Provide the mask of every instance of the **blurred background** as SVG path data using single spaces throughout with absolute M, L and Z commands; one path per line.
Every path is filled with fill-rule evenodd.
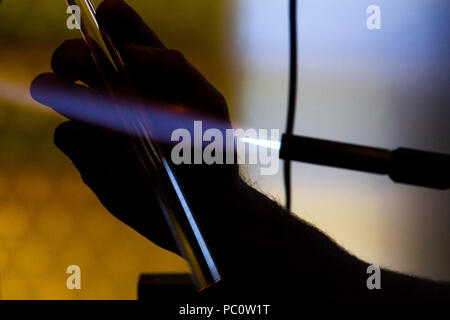
M 53 130 L 64 119 L 32 100 L 28 92 L 29 84 L 36 75 L 50 70 L 50 58 L 54 49 L 65 39 L 79 37 L 78 30 L 70 31 L 66 28 L 66 6 L 64 0 L 2 0 L 0 4 L 0 168 L 0 299 L 135 299 L 139 273 L 189 271 L 182 259 L 157 247 L 111 216 L 83 183 L 68 159 L 53 146 Z M 406 147 L 450 153 L 449 51 L 450 47 L 449 2 L 445 0 L 350 0 L 299 0 L 299 86 L 296 134 L 387 148 Z M 287 0 L 152 0 L 128 0 L 130 4 L 138 11 L 167 45 L 180 50 L 227 98 L 235 126 L 284 130 L 287 104 L 288 50 Z M 296 163 L 293 167 L 293 210 L 300 217 L 314 224 L 351 252 L 367 261 L 399 271 L 434 279 L 450 281 L 450 192 L 395 184 L 385 177 Z M 279 175 L 261 177 L 256 166 L 243 167 L 243 174 L 259 189 L 280 202 L 284 202 L 281 169 Z M 72 264 L 80 265 L 82 273 L 82 290 L 67 290 L 65 269 Z M 366 8 L 373 3 L 381 7 L 381 30 L 368 30 Z

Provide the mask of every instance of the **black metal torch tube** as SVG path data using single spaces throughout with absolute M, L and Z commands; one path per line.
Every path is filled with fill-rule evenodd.
M 372 173 L 389 175 L 392 180 L 396 182 L 421 186 L 439 189 L 448 189 L 450 186 L 450 155 L 403 148 L 399 148 L 392 151 L 384 149 L 312 138 L 285 134 L 282 138 L 280 153 L 280 158 L 320 165 L 335 167 Z

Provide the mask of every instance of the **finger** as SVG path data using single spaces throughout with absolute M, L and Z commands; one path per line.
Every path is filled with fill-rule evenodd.
M 91 157 L 92 155 L 92 151 L 98 150 L 105 147 L 105 142 L 109 139 L 104 139 L 103 143 L 98 143 L 103 133 L 102 129 L 77 121 L 67 121 L 59 125 L 55 130 L 54 143 L 61 151 L 78 164 L 83 163 L 82 159 Z M 101 160 L 97 155 L 90 160 L 93 161 Z M 84 158 L 79 156 L 85 154 Z
M 123 47 L 122 54 L 127 69 L 131 74 L 132 76 L 135 75 L 139 78 L 148 77 L 157 81 L 161 81 L 163 76 L 188 76 L 191 72 L 190 67 L 187 61 L 179 51 L 152 47 L 142 45 L 138 45 L 134 43 L 129 43 Z M 178 80 L 171 77 L 171 81 Z
M 153 199 L 151 183 L 142 168 L 128 137 L 111 131 L 75 121 L 67 121 L 60 125 L 55 131 L 54 141 L 56 146 L 71 159 L 74 165 L 78 170 L 83 180 L 96 194 L 104 206 L 118 218 L 146 237 L 153 241 L 158 245 L 173 252 L 179 253 L 164 217 L 157 206 L 157 200 Z M 142 215 L 143 207 L 140 205 L 145 198 L 145 209 L 149 214 Z
M 38 76 L 32 83 L 30 89 L 30 93 L 33 98 L 39 102 L 50 107 L 62 115 L 70 119 L 79 120 L 93 124 L 121 131 L 125 130 L 121 121 L 115 109 L 111 107 L 111 102 L 91 89 L 68 81 L 55 74 L 47 73 Z
M 129 137 L 107 129 L 82 122 L 73 120 L 64 122 L 56 128 L 54 138 L 54 144 L 73 161 L 76 166 L 80 171 L 85 168 L 100 165 L 104 167 L 115 159 L 119 153 L 129 156 L 133 150 L 129 146 Z
M 130 43 L 123 47 L 122 54 L 127 70 L 131 76 L 134 85 L 140 93 L 169 103 L 179 103 L 192 108 L 197 111 L 201 111 L 214 116 L 227 116 L 225 99 L 206 79 L 203 75 L 191 65 L 179 51 L 166 49 L 156 48 Z
M 97 18 L 99 23 L 106 32 L 111 38 L 114 44 L 119 48 L 128 42 L 160 48 L 165 48 L 165 46 L 162 42 L 137 13 L 127 4 L 122 0 L 104 0 L 99 6 L 97 10 Z
M 128 73 L 134 86 L 143 97 L 157 103 L 169 103 L 186 102 L 186 94 L 189 93 L 192 82 L 188 77 L 192 74 L 187 62 L 179 51 L 157 48 L 129 43 L 123 47 L 122 54 Z
M 54 52 L 51 61 L 52 68 L 55 74 L 69 81 L 76 81 L 80 80 L 89 86 L 95 88 L 103 87 L 102 80 L 89 49 L 83 39 L 79 38 L 64 41 Z
M 45 73 L 36 77 L 31 84 L 30 91 L 31 96 L 37 101 L 45 105 L 50 107 L 62 115 L 72 119 L 77 119 L 77 111 L 85 107 L 84 101 L 86 101 L 93 98 L 93 94 L 92 90 L 84 86 L 73 83 L 53 73 Z

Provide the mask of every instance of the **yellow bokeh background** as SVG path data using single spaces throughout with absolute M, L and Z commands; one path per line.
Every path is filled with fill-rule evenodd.
M 29 84 L 38 73 L 50 71 L 50 58 L 53 51 L 63 40 L 80 36 L 78 31 L 69 31 L 66 27 L 67 14 L 64 0 L 5 0 L 0 5 L 0 44 L 0 97 L 0 299 L 136 299 L 138 278 L 141 273 L 153 273 L 188 272 L 187 264 L 179 257 L 158 247 L 110 215 L 93 194 L 82 182 L 78 173 L 67 158 L 53 145 L 53 130 L 64 119 L 33 101 L 28 92 Z M 217 80 L 224 91 L 229 85 L 217 60 L 222 59 L 221 48 L 226 28 L 222 23 L 228 11 L 222 9 L 223 1 L 204 1 L 189 3 L 182 1 L 129 1 L 157 31 L 162 30 L 161 38 L 170 46 L 176 44 L 195 63 L 210 73 L 209 77 Z M 66 285 L 66 268 L 73 264 L 80 266 L 82 275 L 82 290 L 67 290 Z

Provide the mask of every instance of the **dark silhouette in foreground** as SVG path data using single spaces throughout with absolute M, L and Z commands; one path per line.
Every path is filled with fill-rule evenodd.
M 385 270 L 381 270 L 381 290 L 369 290 L 366 285 L 368 264 L 346 252 L 321 232 L 306 222 L 294 216 L 279 205 L 247 184 L 241 179 L 237 165 L 182 165 L 174 167 L 189 201 L 224 277 L 215 290 L 218 297 L 263 297 L 268 299 L 291 296 L 304 298 L 450 298 L 450 289 L 448 285 L 420 279 Z M 96 194 L 104 206 L 116 217 L 158 245 L 173 252 L 178 253 L 170 232 L 156 202 L 148 192 L 152 183 L 145 176 L 126 135 L 73 119 L 67 106 L 81 108 L 91 99 L 106 99 L 101 78 L 97 72 L 88 49 L 81 38 L 64 42 L 55 52 L 52 59 L 53 72 L 36 77 L 31 87 L 32 97 L 71 119 L 57 127 L 55 134 L 55 145 L 70 158 L 80 173 L 83 180 Z M 103 29 L 107 32 L 122 55 L 133 84 L 143 101 L 160 104 L 177 104 L 230 124 L 225 98 L 177 51 L 168 49 L 133 10 L 121 0 L 106 0 L 98 8 L 97 17 Z M 79 97 L 76 101 L 55 100 L 47 95 L 49 89 Z M 86 86 L 75 84 L 80 79 Z

